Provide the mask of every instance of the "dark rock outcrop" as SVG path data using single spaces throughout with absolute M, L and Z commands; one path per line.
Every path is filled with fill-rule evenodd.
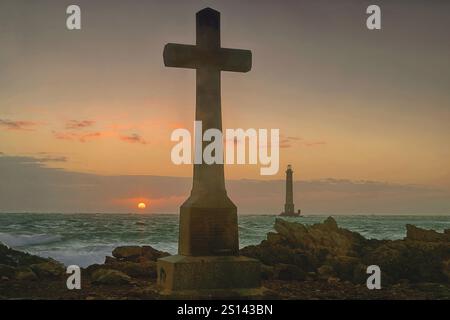
M 107 285 L 120 285 L 127 284 L 131 283 L 132 279 L 127 275 L 121 272 L 116 270 L 106 269 L 99 269 L 95 271 L 94 271 L 91 277 L 92 281 L 92 283 L 96 284 Z
M 303 276 L 287 276 L 291 274 L 315 274 L 321 279 L 331 279 L 336 278 L 359 284 L 363 284 L 367 278 L 366 270 L 368 265 L 378 265 L 381 269 L 384 284 L 391 284 L 403 281 L 446 283 L 450 282 L 450 243 L 449 232 L 440 233 L 432 230 L 426 230 L 407 224 L 407 237 L 402 240 L 369 240 L 357 233 L 338 227 L 334 218 L 330 217 L 323 222 L 309 226 L 299 223 L 276 219 L 274 227 L 277 233 L 269 233 L 266 240 L 262 241 L 260 245 L 244 247 L 240 254 L 258 259 L 268 267 L 273 267 L 274 272 L 264 274 L 273 279 L 302 280 Z M 295 266 L 297 271 L 293 271 Z
M 35 281 L 49 279 L 49 278 L 58 279 L 64 275 L 65 270 L 63 265 L 55 260 L 39 257 L 12 249 L 0 243 L 0 278 L 5 279 L 13 279 L 21 281 Z
M 160 258 L 170 255 L 169 253 L 160 251 L 155 249 L 150 246 L 121 246 L 123 247 L 118 247 L 114 249 L 112 253 L 113 257 L 120 261 L 142 262 L 147 261 L 155 261 Z
M 156 271 L 156 259 L 170 255 L 169 253 L 163 252 L 155 249 L 149 246 L 124 246 L 115 248 L 112 253 L 113 257 L 109 256 L 105 257 L 105 263 L 101 265 L 99 264 L 92 265 L 87 268 L 88 273 L 93 277 L 96 272 L 100 270 L 114 270 L 126 275 L 129 277 L 137 279 L 156 279 L 157 274 Z
M 449 242 L 450 240 L 450 229 L 445 229 L 444 233 L 440 233 L 433 230 L 428 230 L 420 228 L 417 227 L 413 225 L 408 224 L 406 225 L 407 233 L 405 240 L 410 240 L 428 242 Z

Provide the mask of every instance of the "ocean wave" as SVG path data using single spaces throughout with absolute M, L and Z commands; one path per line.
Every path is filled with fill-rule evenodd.
M 56 242 L 63 240 L 61 235 L 37 234 L 16 234 L 0 233 L 0 242 L 1 242 L 10 247 L 18 247 L 31 246 Z

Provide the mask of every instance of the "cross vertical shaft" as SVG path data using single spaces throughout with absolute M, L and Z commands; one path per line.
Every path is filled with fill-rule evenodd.
M 206 8 L 198 12 L 196 18 L 196 45 L 166 44 L 164 51 L 164 62 L 166 66 L 172 67 L 196 69 L 196 112 L 195 119 L 202 122 L 202 134 L 209 129 L 217 129 L 222 131 L 221 98 L 221 71 L 248 72 L 251 68 L 251 52 L 247 50 L 221 48 L 220 37 L 220 13 L 210 8 Z M 238 255 L 238 241 L 237 208 L 228 197 L 225 189 L 224 168 L 223 164 L 207 164 L 202 162 L 201 164 L 194 164 L 193 185 L 190 196 L 183 204 L 180 209 L 180 223 L 179 254 L 184 255 Z M 201 146 L 194 146 L 201 149 L 201 155 L 209 142 L 203 142 Z M 220 145 L 224 141 L 218 141 Z

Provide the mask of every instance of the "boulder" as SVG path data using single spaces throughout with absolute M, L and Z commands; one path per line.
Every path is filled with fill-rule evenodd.
M 51 260 L 52 261 L 44 262 L 40 263 L 31 265 L 30 268 L 40 279 L 59 278 L 63 276 L 65 273 L 65 269 L 63 265 L 61 263 Z
M 317 274 L 320 279 L 328 279 L 336 276 L 336 272 L 334 270 L 332 266 L 328 265 L 321 265 L 317 270 Z
M 93 273 L 91 277 L 92 281 L 92 283 L 96 284 L 109 285 L 121 285 L 128 284 L 131 282 L 131 278 L 127 275 L 119 271 L 110 269 L 99 269 L 94 272 Z
M 450 234 L 445 229 L 444 233 L 440 233 L 433 230 L 428 230 L 417 227 L 413 225 L 408 224 L 406 225 L 407 233 L 406 240 L 420 241 L 429 242 L 450 242 Z
M 117 261 L 119 262 L 108 263 L 108 268 L 122 272 L 133 278 L 143 278 L 154 279 L 157 277 L 156 266 L 156 262 L 152 261 L 137 262 L 123 261 Z
M 112 252 L 112 255 L 119 260 L 124 260 L 133 261 L 138 259 L 142 254 L 142 248 L 139 246 L 121 246 L 123 247 L 119 247 L 115 248 Z
M 309 226 L 294 222 L 289 222 L 282 219 L 276 219 L 274 228 L 287 244 L 292 247 L 301 248 L 315 255 L 320 254 L 324 255 L 357 256 L 365 245 L 367 240 L 359 234 L 345 229 L 339 228 L 335 220 L 331 216 L 322 223 L 319 223 Z
M 118 261 L 116 258 L 110 256 L 106 256 L 105 259 L 104 265 L 105 264 L 109 264 L 114 263 Z
M 337 256 L 330 258 L 327 264 L 331 266 L 335 273 L 340 279 L 345 280 L 351 281 L 355 279 L 355 269 L 360 263 L 360 259 L 358 258 L 346 256 Z
M 0 264 L 0 277 L 5 277 L 10 278 L 14 277 L 14 276 L 16 272 L 15 268 L 12 267 L 7 265 Z
M 447 280 L 450 284 L 450 259 L 448 259 L 444 261 L 443 264 L 442 271 L 443 269 L 443 273 L 447 278 Z
M 150 246 L 121 246 L 123 247 L 118 247 L 113 250 L 112 254 L 117 260 L 124 261 L 138 262 L 151 261 L 155 261 L 160 258 L 170 255 L 169 253 L 163 252 L 155 249 Z
M 15 275 L 15 279 L 21 281 L 34 281 L 38 280 L 38 278 L 36 274 L 29 268 L 20 268 L 16 271 Z
M 363 260 L 366 265 L 378 265 L 381 269 L 385 279 L 390 279 L 393 283 L 401 279 L 406 279 L 413 283 L 422 282 L 437 282 L 439 283 L 448 281 L 443 269 L 443 262 L 450 258 L 450 243 L 440 242 L 430 242 L 406 240 L 396 240 L 383 244 L 366 255 Z
M 365 245 L 371 242 L 357 233 L 342 229 L 338 227 L 336 222 L 331 216 L 322 223 L 315 224 L 311 226 L 306 226 L 302 224 L 281 219 L 276 219 L 274 227 L 277 233 L 268 233 L 267 240 L 263 241 L 260 245 L 246 247 L 241 250 L 241 254 L 247 256 L 258 259 L 265 264 L 273 266 L 280 264 L 284 264 L 295 265 L 305 272 L 316 272 L 319 267 L 325 264 L 333 264 L 338 272 L 343 274 L 345 279 L 353 279 L 353 267 L 357 265 L 360 254 L 364 251 Z
M 280 280 L 293 281 L 293 280 L 297 281 L 301 281 L 305 280 L 307 276 L 306 272 L 302 270 L 302 269 L 295 265 L 285 264 L 279 264 L 275 266 L 274 271 L 274 278 Z
M 263 280 L 267 280 L 275 278 L 274 277 L 274 268 L 275 267 L 263 264 L 261 266 L 261 277 Z
M 0 243 L 0 264 L 6 265 L 14 267 L 24 266 L 28 266 L 32 264 L 35 264 L 48 261 L 48 259 L 43 258 L 26 253 L 12 249 Z
M 151 261 L 155 261 L 160 258 L 167 257 L 165 256 L 170 256 L 170 254 L 166 252 L 160 251 L 150 246 L 143 246 L 142 249 L 142 254 L 143 260 Z

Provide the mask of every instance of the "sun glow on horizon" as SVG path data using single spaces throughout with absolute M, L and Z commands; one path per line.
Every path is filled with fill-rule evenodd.
M 145 209 L 147 207 L 146 203 L 142 202 L 141 202 L 136 206 L 140 209 Z

